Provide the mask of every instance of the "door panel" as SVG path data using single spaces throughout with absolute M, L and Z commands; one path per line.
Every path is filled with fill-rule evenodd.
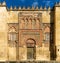
M 27 59 L 36 59 L 34 58 L 35 56 L 35 52 L 34 48 L 27 48 Z

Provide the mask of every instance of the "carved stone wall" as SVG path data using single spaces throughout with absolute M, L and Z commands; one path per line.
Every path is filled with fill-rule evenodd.
M 19 57 L 19 60 L 27 60 L 27 48 L 25 43 L 28 38 L 32 38 L 35 39 L 36 43 L 36 52 L 37 52 L 36 55 L 36 57 L 37 60 L 42 57 L 39 56 L 40 53 L 42 56 L 42 52 L 41 54 L 42 51 L 42 49 L 43 43 L 42 45 L 43 41 L 45 43 L 43 39 L 44 38 L 43 35 L 43 23 L 50 23 L 50 13 L 49 15 L 50 11 L 33 11 L 35 12 L 31 11 L 7 11 L 6 7 L 0 7 L 0 58 L 1 62 L 2 60 L 7 61 L 9 61 L 7 60 L 13 61 L 17 60 L 17 56 Z M 12 42 L 8 40 L 9 36 L 8 38 L 9 35 L 8 35 L 13 29 L 13 32 L 16 32 L 19 37 L 16 38 L 19 39 L 19 40 Z M 18 41 L 19 43 L 18 42 L 19 46 L 19 53 L 18 54 L 20 55 L 17 55 L 17 48 L 16 49 L 17 43 Z M 29 22 L 29 24 L 27 27 L 28 22 L 26 24 L 25 21 L 30 21 Z M 19 13 L 24 13 L 21 15 L 20 16 L 19 18 Z M 21 25 L 22 19 L 23 21 L 23 26 Z M 49 53 L 49 52 L 50 51 L 46 50 L 47 53 L 45 54 Z M 23 27 L 25 26 L 25 28 L 23 29 L 21 28 Z M 31 21 L 36 21 L 34 23 Z M 47 29 L 49 29 L 48 26 Z M 49 48 L 48 45 L 47 48 Z M 39 51 L 41 51 L 41 52 L 38 52 Z M 23 19 L 22 18 L 23 15 Z M 19 30 L 18 28 L 19 26 Z M 19 31 L 19 35 L 18 33 Z M 40 48 L 41 46 L 41 50 Z M 47 54 L 49 55 L 51 54 Z M 36 26 L 33 26 L 34 25 Z M 46 47 L 46 44 L 45 45 Z

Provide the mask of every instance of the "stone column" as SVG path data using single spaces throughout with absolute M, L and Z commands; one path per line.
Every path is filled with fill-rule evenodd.
M 29 19 L 25 18 L 25 29 L 28 29 L 28 20 Z
M 32 20 L 33 19 L 29 18 L 29 29 L 32 29 Z
M 40 18 L 36 18 L 36 28 L 39 29 L 39 23 L 40 25 L 39 19 Z
M 19 43 L 15 41 L 16 45 L 16 62 L 19 63 Z

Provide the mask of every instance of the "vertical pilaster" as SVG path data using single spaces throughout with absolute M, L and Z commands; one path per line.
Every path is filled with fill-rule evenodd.
M 55 43 L 55 47 L 56 55 L 56 60 L 59 61 L 60 61 L 60 5 L 58 5 L 60 4 L 56 5 L 54 9 L 55 11 L 55 17 L 54 28 L 55 28 L 54 32 L 55 36 L 54 34 Z
M 32 29 L 32 20 L 33 19 L 29 18 L 29 29 Z

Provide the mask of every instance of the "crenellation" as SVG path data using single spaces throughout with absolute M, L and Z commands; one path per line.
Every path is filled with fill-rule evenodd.
M 58 4 L 60 7 L 60 2 Z
M 41 5 L 40 8 L 41 11 L 43 9 Z
M 44 10 L 47 10 L 46 6 L 45 5 Z
M 10 6 L 10 10 L 13 10 L 12 6 Z
M 21 7 L 19 6 L 18 10 L 21 10 Z
M 7 6 L 6 5 L 6 2 L 4 0 L 2 4 L 3 5 Z
M 34 8 L 33 5 L 30 9 L 30 7 L 25 8 L 25 6 L 21 7 L 19 5 L 18 9 L 15 5 L 14 9 L 11 5 L 10 8 L 7 7 L 6 6 L 7 10 L 14 11 L 12 10 L 17 11 L 22 11 L 26 10 L 27 11 L 31 10 L 32 12 L 32 10 L 39 11 L 48 11 L 52 9 L 50 7 L 46 8 L 47 7 L 42 8 L 42 5 L 39 9 L 38 7 Z
M 15 6 L 14 9 L 15 10 L 18 8 Z
M 39 9 L 37 5 L 36 10 L 38 10 Z
M 26 10 L 25 6 L 21 9 Z
M 31 9 L 34 10 L 35 9 L 33 5 Z
M 6 2 L 4 1 L 2 2 L 0 2 L 0 6 L 6 6 Z
M 1 5 L 2 5 L 1 1 L 0 4 Z
M 30 7 L 28 7 L 27 10 L 30 10 Z
M 51 10 L 50 6 L 49 5 L 48 10 Z

